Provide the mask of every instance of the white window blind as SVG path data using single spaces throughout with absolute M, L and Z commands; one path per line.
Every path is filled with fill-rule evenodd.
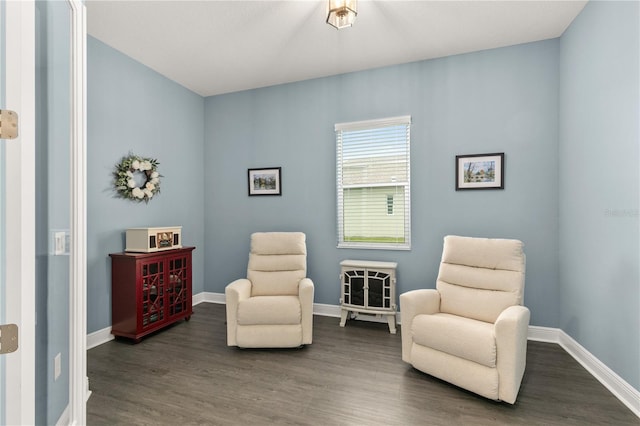
M 385 119 L 335 124 L 337 155 L 337 196 L 338 248 L 348 248 L 410 249 L 410 115 Z

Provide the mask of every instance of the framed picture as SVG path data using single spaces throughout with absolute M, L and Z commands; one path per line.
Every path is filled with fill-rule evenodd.
M 249 196 L 260 195 L 281 195 L 281 170 L 280 166 L 275 168 L 248 169 L 248 192 Z
M 504 189 L 504 153 L 493 153 L 491 154 L 462 155 L 456 156 L 456 190 L 479 189 Z

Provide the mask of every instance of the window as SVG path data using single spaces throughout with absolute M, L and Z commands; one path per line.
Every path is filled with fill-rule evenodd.
M 385 119 L 336 124 L 337 170 L 338 248 L 347 248 L 410 249 L 410 115 Z

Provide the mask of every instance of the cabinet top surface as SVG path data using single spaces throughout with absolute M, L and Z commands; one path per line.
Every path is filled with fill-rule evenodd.
M 166 230 L 173 229 L 180 229 L 183 227 L 181 226 L 167 226 L 163 227 L 139 227 L 129 228 L 126 230 L 145 230 L 143 231 L 151 230 L 156 231 L 154 230 L 159 230 L 168 229 Z
M 339 265 L 349 267 L 370 268 L 374 268 L 395 269 L 397 266 L 397 262 L 386 262 L 376 261 L 354 260 L 343 260 Z
M 153 252 L 146 253 L 136 252 L 130 252 L 110 253 L 109 256 L 112 257 L 117 257 L 140 258 L 148 257 L 165 256 L 180 253 L 186 251 L 192 251 L 197 247 L 189 246 L 185 246 L 180 248 L 165 250 L 161 250 Z

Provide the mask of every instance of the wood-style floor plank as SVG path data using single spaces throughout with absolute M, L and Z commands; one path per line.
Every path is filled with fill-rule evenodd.
M 488 400 L 417 371 L 401 360 L 400 332 L 391 336 L 386 324 L 349 320 L 345 328 L 339 327 L 339 318 L 314 316 L 314 344 L 298 349 L 253 350 L 226 347 L 225 306 L 205 303 L 195 307 L 192 318 L 148 337 L 135 346 L 124 340 L 111 341 L 88 351 L 88 373 L 92 394 L 87 405 L 87 422 L 91 425 L 178 425 L 195 424 L 218 425 L 534 425 L 640 425 L 640 420 L 558 345 L 529 341 L 527 367 L 517 402 L 514 406 Z

